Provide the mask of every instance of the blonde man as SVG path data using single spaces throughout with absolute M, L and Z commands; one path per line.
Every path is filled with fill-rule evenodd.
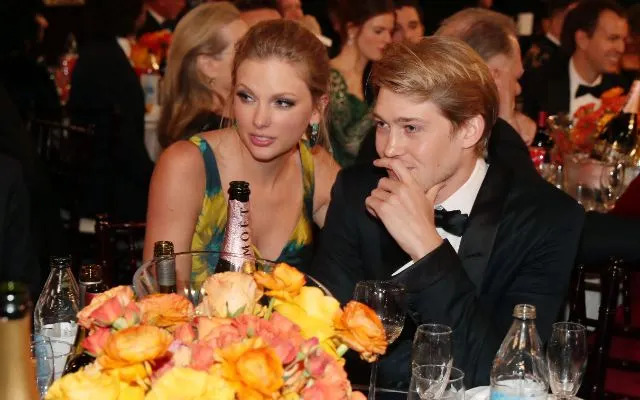
M 372 81 L 378 92 L 373 114 L 376 121 L 376 147 L 379 158 L 373 164 L 348 168 L 340 172 L 333 188 L 332 198 L 314 266 L 309 273 L 322 281 L 340 301 L 348 301 L 358 280 L 391 280 L 406 287 L 408 295 L 408 321 L 401 336 L 380 363 L 379 378 L 382 385 L 407 386 L 410 375 L 410 349 L 415 326 L 427 322 L 437 322 L 452 326 L 455 349 L 455 364 L 465 370 L 466 384 L 474 386 L 488 384 L 491 362 L 512 320 L 512 308 L 519 303 L 534 304 L 538 309 L 537 325 L 543 340 L 547 338 L 564 300 L 583 222 L 583 213 L 575 201 L 544 182 L 517 179 L 509 168 L 497 161 L 487 162 L 483 157 L 499 108 L 498 94 L 494 80 L 484 61 L 467 45 L 457 39 L 448 37 L 428 37 L 413 45 L 393 43 L 373 68 Z M 358 366 L 348 361 L 348 368 L 358 371 Z

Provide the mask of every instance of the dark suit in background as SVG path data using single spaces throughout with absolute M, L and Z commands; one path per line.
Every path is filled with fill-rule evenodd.
M 68 106 L 74 122 L 84 124 L 91 124 L 95 126 L 94 162 L 90 167 L 94 180 L 87 192 L 87 197 L 84 202 L 84 211 L 88 216 L 99 212 L 107 212 L 113 215 L 115 219 L 130 220 L 145 220 L 148 188 L 153 166 L 144 145 L 144 119 L 145 109 L 143 92 L 138 78 L 124 52 L 116 40 L 112 38 L 92 42 L 81 48 L 78 60 L 73 73 L 71 91 Z
M 490 166 L 474 204 L 458 255 L 447 241 L 393 279 L 407 287 L 410 315 L 401 337 L 381 360 L 379 376 L 381 385 L 406 386 L 409 380 L 410 348 L 415 326 L 428 322 L 445 323 L 453 328 L 455 363 L 465 371 L 467 385 L 488 385 L 490 367 L 496 352 L 512 321 L 512 308 L 519 303 L 535 304 L 538 310 L 537 326 L 543 340 L 547 339 L 565 298 L 584 217 L 582 210 L 573 200 L 547 183 L 518 177 L 495 160 Z M 384 173 L 365 164 L 341 171 L 333 188 L 331 201 L 313 268 L 308 273 L 322 281 L 342 303 L 350 300 L 356 281 L 371 279 L 388 280 L 393 272 L 409 260 L 378 219 L 373 218 L 365 209 L 365 200 Z M 362 376 L 363 366 L 350 360 L 347 365 L 353 377 Z
M 523 112 L 536 121 L 540 111 L 545 111 L 550 115 L 554 115 L 560 113 L 568 113 L 570 108 L 570 97 L 576 94 L 570 94 L 569 58 L 563 55 L 554 60 L 552 60 L 545 66 L 539 69 L 532 71 L 523 83 L 522 93 L 523 101 Z M 604 90 L 619 86 L 626 90 L 629 88 L 629 83 L 624 77 L 614 74 L 602 74 L 602 86 Z
M 165 20 L 162 24 L 158 22 L 152 14 L 148 10 L 145 13 L 145 19 L 143 25 L 136 31 L 136 36 L 139 37 L 146 33 L 160 31 L 158 30 L 167 29 L 173 31 L 177 23 L 178 18 L 175 20 Z

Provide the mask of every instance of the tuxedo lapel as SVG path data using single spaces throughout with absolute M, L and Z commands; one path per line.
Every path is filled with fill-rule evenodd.
M 502 214 L 511 178 L 504 168 L 500 167 L 496 162 L 490 165 L 482 185 L 479 191 L 471 211 L 466 230 L 462 237 L 458 254 L 467 274 L 476 287 L 476 292 L 480 293 L 482 287 L 483 279 L 492 251 L 499 223 L 502 218 Z

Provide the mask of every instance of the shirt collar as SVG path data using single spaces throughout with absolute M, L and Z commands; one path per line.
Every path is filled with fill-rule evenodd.
M 165 22 L 166 18 L 165 18 L 152 9 L 153 8 L 148 7 L 147 10 L 152 17 L 157 21 L 159 25 L 161 25 Z
M 130 58 L 131 54 L 131 43 L 129 39 L 124 37 L 117 37 L 116 39 L 119 45 L 125 54 L 127 58 Z
M 455 210 L 459 210 L 464 214 L 470 214 L 472 208 L 476 198 L 487 172 L 488 165 L 483 158 L 478 158 L 473 171 L 467 181 L 450 196 L 435 207 L 441 207 L 449 211 Z
M 546 33 L 546 38 L 557 46 L 561 46 L 561 43 L 559 39 L 550 33 Z

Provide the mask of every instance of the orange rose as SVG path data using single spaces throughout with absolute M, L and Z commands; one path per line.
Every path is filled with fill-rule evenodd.
M 105 368 L 109 369 L 127 366 L 138 363 L 151 360 L 163 356 L 166 352 L 173 339 L 172 335 L 167 331 L 157 327 L 145 325 L 141 325 L 125 329 L 112 334 L 108 339 L 103 350 L 103 354 L 98 357 L 98 362 Z
M 123 311 L 126 306 L 134 300 L 134 293 L 130 286 L 119 286 L 113 288 L 94 297 L 89 305 L 85 306 L 77 315 L 79 324 L 87 329 L 91 328 L 95 321 L 95 315 L 92 315 L 96 310 L 98 315 L 108 319 L 112 313 L 107 310 L 102 310 L 98 311 L 105 303 L 114 298 L 118 298 L 118 304 L 111 304 L 111 307 L 119 308 L 116 311 Z M 121 305 L 122 310 L 120 308 Z
M 283 385 L 283 369 L 281 361 L 272 348 L 266 346 L 261 338 L 256 337 L 234 345 L 218 350 L 217 357 L 222 363 L 222 377 L 234 387 L 240 399 L 270 399 Z
M 89 353 L 95 357 L 101 354 L 106 343 L 111 333 L 109 328 L 98 328 L 84 339 L 81 344 L 84 349 Z
M 142 315 L 141 317 L 142 323 L 160 327 L 169 328 L 189 321 L 193 318 L 194 312 L 193 304 L 186 298 L 177 294 L 152 294 L 143 298 L 137 303 Z
M 204 282 L 203 287 L 205 294 L 204 298 L 197 308 L 197 314 L 214 317 L 232 317 L 243 314 L 252 314 L 257 304 L 263 293 L 258 287 L 252 276 L 242 272 L 225 272 L 212 275 Z
M 292 297 L 297 295 L 306 282 L 305 275 L 293 267 L 285 263 L 278 263 L 270 273 L 262 271 L 257 271 L 252 275 L 258 285 L 268 290 L 265 294 L 271 297 L 287 301 L 291 301 Z
M 352 349 L 360 353 L 361 358 L 369 362 L 375 361 L 378 356 L 385 353 L 387 345 L 385 331 L 381 321 L 374 311 L 365 305 L 356 301 L 350 301 L 346 306 L 341 314 L 337 315 L 334 322 L 337 335 L 340 339 Z

